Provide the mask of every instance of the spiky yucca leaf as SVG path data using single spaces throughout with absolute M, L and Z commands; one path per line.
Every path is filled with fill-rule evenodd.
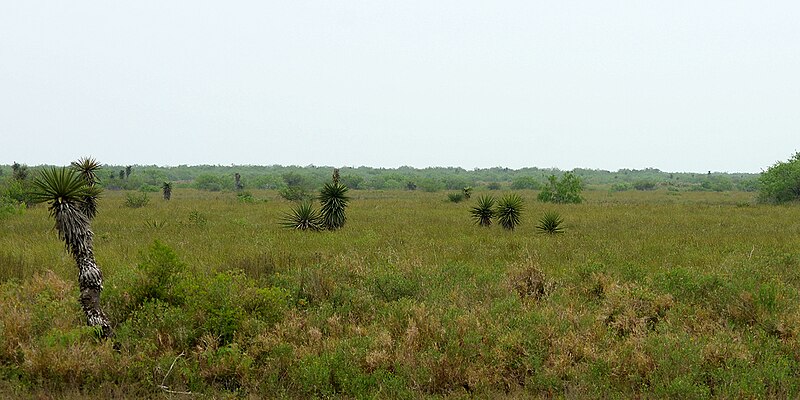
M 331 230 L 335 230 L 340 228 L 345 224 L 346 220 L 345 210 L 348 204 L 349 198 L 346 194 L 349 188 L 340 183 L 332 182 L 325 184 L 318 198 L 321 204 L 321 209 L 322 223 L 325 228 Z
M 495 215 L 494 207 L 497 200 L 492 196 L 483 195 L 478 198 L 476 206 L 472 207 L 470 212 L 475 223 L 481 226 L 490 226 Z
M 510 230 L 514 230 L 520 223 L 520 215 L 523 208 L 523 199 L 517 194 L 509 194 L 501 199 L 498 203 L 496 213 L 499 224 L 504 228 Z
M 50 167 L 42 170 L 33 183 L 34 188 L 32 195 L 34 202 L 39 203 L 48 202 L 50 214 L 56 221 L 56 229 L 68 248 L 75 254 L 83 254 L 91 249 L 91 233 L 88 216 L 84 214 L 82 208 L 86 203 L 87 198 L 96 197 L 100 192 L 98 188 L 86 186 L 85 180 L 75 171 L 65 168 Z
M 556 212 L 546 212 L 539 220 L 539 222 L 536 228 L 540 233 L 545 234 L 553 234 L 564 233 L 564 228 L 560 225 L 564 222 L 560 215 Z
M 302 202 L 292 209 L 290 213 L 285 214 L 281 222 L 282 226 L 289 229 L 306 230 L 318 231 L 322 229 L 322 220 L 320 215 L 310 202 Z

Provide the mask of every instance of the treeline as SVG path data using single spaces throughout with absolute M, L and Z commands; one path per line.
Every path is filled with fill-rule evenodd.
M 229 166 L 209 165 L 164 167 L 141 165 L 126 166 L 106 165 L 98 173 L 100 185 L 111 190 L 121 189 L 128 190 L 159 191 L 164 182 L 173 182 L 176 187 L 188 187 L 212 191 L 236 190 L 235 174 L 239 174 L 245 189 L 284 189 L 288 187 L 303 188 L 310 190 L 320 187 L 329 180 L 333 166 L 257 166 L 249 165 Z M 465 187 L 485 187 L 491 189 L 542 189 L 550 175 L 560 176 L 567 171 L 551 168 L 531 168 L 513 169 L 499 167 L 468 170 L 456 167 L 414 168 L 410 167 L 388 168 L 363 167 L 340 167 L 341 182 L 352 190 L 420 190 L 433 192 L 443 190 L 459 190 Z M 757 191 L 759 187 L 758 174 L 742 173 L 671 173 L 652 168 L 642 169 L 623 169 L 612 171 L 576 168 L 571 171 L 583 184 L 592 188 L 620 191 L 631 190 L 652 190 L 660 188 L 675 190 L 732 191 Z M 11 165 L 0 166 L 0 181 L 12 175 Z M 32 173 L 41 167 L 31 167 Z

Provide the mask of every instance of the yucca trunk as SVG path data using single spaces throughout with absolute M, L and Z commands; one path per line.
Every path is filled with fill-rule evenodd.
M 70 202 L 58 202 L 53 204 L 51 209 L 56 223 L 56 228 L 75 261 L 78 268 L 78 278 L 80 293 L 79 301 L 84 312 L 89 326 L 95 326 L 100 328 L 102 337 L 108 337 L 112 335 L 111 327 L 107 316 L 102 310 L 100 303 L 100 294 L 103 288 L 103 282 L 102 273 L 97 264 L 93 252 L 93 233 L 90 228 L 89 219 L 80 209 Z

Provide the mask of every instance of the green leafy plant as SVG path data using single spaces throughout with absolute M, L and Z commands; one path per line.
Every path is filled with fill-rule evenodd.
M 322 218 L 318 211 L 313 206 L 311 202 L 302 202 L 292 209 L 290 213 L 285 214 L 281 222 L 282 226 L 289 229 L 303 230 L 320 231 L 323 227 L 323 223 Z
M 498 223 L 504 228 L 508 230 L 514 230 L 520 223 L 520 216 L 523 209 L 523 199 L 517 194 L 509 194 L 502 198 L 498 203 L 496 212 Z
M 563 224 L 563 220 L 560 215 L 556 212 L 547 212 L 540 218 L 536 228 L 539 233 L 546 234 L 556 234 L 564 232 Z
M 800 152 L 797 152 L 791 159 L 786 162 L 778 162 L 772 166 L 759 177 L 760 187 L 758 198 L 760 202 L 777 204 L 800 200 Z
M 452 193 L 448 194 L 448 200 L 455 203 L 458 203 L 464 200 L 465 196 L 461 193 Z
M 322 224 L 326 229 L 335 230 L 343 227 L 346 221 L 346 217 L 345 210 L 348 204 L 349 198 L 347 195 L 348 188 L 340 183 L 335 182 L 325 183 L 318 198 L 321 204 L 321 212 Z
M 483 195 L 478 198 L 477 203 L 470 211 L 473 221 L 480 226 L 490 226 L 495 215 L 494 207 L 497 200 L 492 196 Z
M 473 191 L 473 189 L 471 186 L 467 186 L 462 189 L 462 192 L 465 199 L 470 199 Z
M 562 203 L 580 203 L 583 199 L 581 195 L 582 189 L 582 183 L 579 177 L 571 172 L 567 172 L 559 179 L 553 174 L 548 177 L 548 184 L 538 195 L 538 200 L 543 202 Z
M 126 193 L 125 203 L 124 203 L 126 207 L 133 208 L 140 208 L 145 206 L 149 203 L 149 199 L 146 193 Z

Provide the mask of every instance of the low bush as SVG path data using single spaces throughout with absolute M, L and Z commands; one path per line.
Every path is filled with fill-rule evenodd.
M 126 193 L 124 205 L 129 208 L 140 208 L 146 206 L 149 202 L 149 198 L 147 193 L 142 192 L 134 193 L 130 192 Z

